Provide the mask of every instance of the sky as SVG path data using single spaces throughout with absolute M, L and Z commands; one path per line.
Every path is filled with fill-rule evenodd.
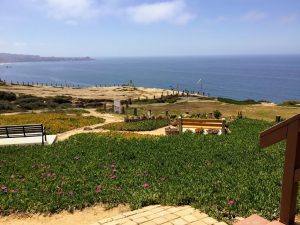
M 0 0 L 0 52 L 27 54 L 36 54 L 44 56 L 83 56 L 100 57 L 173 56 L 222 55 L 273 54 L 300 54 L 300 0 Z

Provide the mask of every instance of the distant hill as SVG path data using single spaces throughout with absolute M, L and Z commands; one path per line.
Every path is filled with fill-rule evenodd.
M 45 61 L 49 62 L 64 61 L 88 61 L 93 59 L 89 57 L 42 57 L 38 55 L 30 55 L 14 54 L 4 53 L 0 53 L 0 63 L 6 63 L 25 62 L 40 62 Z

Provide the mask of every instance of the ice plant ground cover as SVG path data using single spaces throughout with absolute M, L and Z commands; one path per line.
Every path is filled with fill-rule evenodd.
M 105 122 L 104 119 L 91 116 L 84 117 L 79 115 L 71 115 L 63 113 L 43 113 L 39 114 L 31 113 L 26 114 L 6 115 L 0 115 L 0 125 L 12 125 L 35 124 L 43 124 L 46 128 L 47 133 L 54 134 L 65 132 L 74 129 L 81 127 Z
M 149 131 L 157 129 L 169 125 L 169 120 L 165 119 L 147 119 L 149 120 L 145 120 L 133 122 L 119 122 L 107 124 L 101 127 L 104 129 L 107 129 L 113 131 Z
M 209 135 L 197 135 L 188 133 L 177 136 L 154 138 L 145 137 L 131 138 L 123 138 L 121 134 L 82 134 L 74 136 L 66 141 L 49 146 L 10 147 L 0 148 L 0 214 L 9 214 L 13 212 L 56 212 L 66 209 L 71 211 L 75 208 L 80 209 L 99 202 L 114 205 L 121 203 L 129 203 L 133 209 L 152 204 L 191 205 L 219 219 L 229 219 L 235 216 L 248 216 L 256 212 L 269 219 L 277 218 L 280 199 L 281 179 L 283 168 L 284 143 L 278 144 L 266 149 L 259 149 L 259 132 L 269 127 L 271 123 L 255 120 L 241 119 L 229 124 L 232 134 L 219 136 Z

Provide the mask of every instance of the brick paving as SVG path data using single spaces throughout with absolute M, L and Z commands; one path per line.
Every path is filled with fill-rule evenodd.
M 176 207 L 156 205 L 151 205 L 153 206 L 148 206 L 141 209 L 136 210 L 124 213 L 110 218 L 106 218 L 99 221 L 91 225 L 136 225 L 140 224 L 145 225 L 227 225 L 226 223 L 218 221 L 210 217 L 206 214 L 199 211 L 195 209 L 190 206 L 184 206 Z

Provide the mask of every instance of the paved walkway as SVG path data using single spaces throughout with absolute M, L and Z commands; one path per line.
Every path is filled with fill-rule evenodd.
M 91 225 L 136 225 L 140 224 L 145 225 L 227 225 L 226 223 L 220 222 L 210 217 L 206 214 L 199 211 L 189 206 L 174 207 L 168 206 L 154 205 L 152 206 L 148 206 L 141 209 L 128 212 L 109 218 L 103 219 Z
M 18 145 L 37 145 L 35 144 L 41 145 L 42 143 L 42 136 L 38 136 L 34 137 L 28 137 L 10 138 L 1 138 L 0 141 L 0 146 Z M 56 141 L 57 137 L 56 135 L 47 135 L 47 140 L 45 143 L 45 145 L 51 145 Z

